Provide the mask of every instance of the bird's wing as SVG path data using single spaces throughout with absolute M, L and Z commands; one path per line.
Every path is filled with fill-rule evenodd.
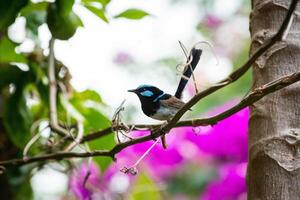
M 174 108 L 179 110 L 180 109 L 184 106 L 185 103 L 183 102 L 179 99 L 173 96 L 170 97 L 170 98 L 162 100 L 160 100 L 161 105 L 165 107 L 169 107 Z

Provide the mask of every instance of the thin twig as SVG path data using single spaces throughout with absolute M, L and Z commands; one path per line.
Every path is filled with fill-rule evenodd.
M 41 135 L 38 133 L 35 135 L 34 135 L 26 145 L 24 148 L 23 153 L 23 157 L 27 157 L 27 155 L 32 145 L 37 141 L 39 140 L 37 139 L 39 139 Z
M 124 106 L 126 99 L 124 99 L 118 107 L 115 112 L 112 118 L 112 126 L 114 127 L 118 127 L 122 122 L 121 123 L 122 119 L 122 115 L 121 114 L 123 110 L 124 112 Z M 120 133 L 125 136 L 122 131 L 124 131 L 119 129 L 114 129 L 115 131 L 115 136 L 117 140 L 117 143 L 121 143 L 121 138 L 120 140 L 119 133 Z
M 49 87 L 49 104 L 50 124 L 58 124 L 57 117 L 56 94 L 57 95 L 56 79 L 55 74 L 55 66 L 54 47 L 55 39 L 53 38 L 51 38 L 49 44 L 49 52 L 48 69 Z
M 217 55 L 214 50 L 213 45 L 211 44 L 207 41 L 202 41 L 198 42 L 192 47 L 195 48 L 199 45 L 202 44 L 206 44 L 210 49 L 216 61 L 216 65 L 219 65 L 219 59 Z
M 49 110 L 50 126 L 53 131 L 62 136 L 64 136 L 68 135 L 68 131 L 64 129 L 58 125 L 57 110 L 57 86 L 55 72 L 55 62 L 54 49 L 54 45 L 55 39 L 53 38 L 51 38 L 49 44 L 49 49 L 48 68 L 49 90 Z
M 124 166 L 120 171 L 126 174 L 129 173 L 133 175 L 136 175 L 138 171 L 137 172 L 137 167 L 142 160 L 146 157 L 159 141 L 160 140 L 156 140 L 147 150 L 148 151 L 144 152 L 142 156 L 130 167 L 128 167 Z
M 180 40 L 178 41 L 181 48 L 186 58 L 187 59 L 188 59 L 188 55 L 187 50 L 186 48 Z
M 82 122 L 80 121 L 77 122 L 78 126 L 78 132 L 76 137 L 72 143 L 68 146 L 66 147 L 64 151 L 68 152 L 69 151 L 70 151 L 78 145 L 80 145 L 80 141 L 81 141 L 84 134 L 84 127 Z
M 24 159 L 14 159 L 0 162 L 0 166 L 19 166 L 36 162 L 43 162 L 47 160 L 59 160 L 67 158 L 75 158 L 73 157 L 80 158 L 89 157 L 100 156 L 111 157 L 111 153 L 109 151 L 105 150 L 96 150 L 98 151 L 80 153 L 74 152 L 59 152 L 48 154 L 42 155 Z

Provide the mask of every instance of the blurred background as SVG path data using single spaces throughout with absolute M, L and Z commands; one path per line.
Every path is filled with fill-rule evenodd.
M 84 121 L 84 132 L 89 133 L 108 127 L 114 112 L 121 102 L 125 100 L 125 109 L 122 113 L 124 123 L 158 123 L 143 114 L 137 97 L 126 91 L 142 84 L 149 84 L 157 86 L 166 92 L 173 94 L 181 77 L 181 69 L 177 66 L 187 61 L 178 41 L 181 41 L 189 51 L 197 42 L 204 52 L 194 73 L 196 82 L 190 81 L 185 89 L 183 99 L 187 102 L 195 93 L 195 83 L 199 91 L 203 90 L 223 79 L 247 60 L 250 42 L 249 27 L 250 0 L 154 0 L 150 1 L 130 0 L 76 0 L 71 8 L 77 17 L 76 32 L 66 39 L 62 40 L 57 39 L 54 46 L 59 82 L 61 83 L 58 108 L 59 122 L 71 130 L 74 119 Z M 247 147 L 248 109 L 245 109 L 213 126 L 191 128 L 189 127 L 173 129 L 167 138 L 169 146 L 166 151 L 158 143 L 136 168 L 138 175 L 125 174 L 119 171 L 124 167 L 131 167 L 154 142 L 152 141 L 132 146 L 118 154 L 116 163 L 107 158 L 75 159 L 54 163 L 25 166 L 17 169 L 7 169 L 7 176 L 11 188 L 17 192 L 16 199 L 54 200 L 59 199 L 91 199 L 116 200 L 120 199 L 149 200 L 171 199 L 180 200 L 196 199 L 207 200 L 246 200 L 245 174 L 247 163 Z M 7 26 L 3 25 L 0 34 L 0 82 L 1 152 L 1 160 L 24 155 L 24 149 L 30 139 L 38 134 L 40 137 L 27 154 L 31 156 L 54 151 L 49 142 L 56 139 L 48 128 L 47 109 L 47 88 L 48 82 L 46 74 L 49 41 L 54 32 L 49 30 L 49 4 L 55 1 L 31 0 L 21 7 Z M 251 72 L 247 72 L 239 81 L 204 99 L 185 115 L 185 119 L 205 117 L 214 115 L 232 106 L 247 94 L 251 85 Z M 109 149 L 117 142 L 113 134 L 74 149 L 73 151 L 83 152 L 88 150 Z M 68 32 L 70 27 L 56 24 L 63 33 Z M 150 133 L 144 131 L 134 131 L 131 135 L 138 136 Z M 18 6 L 15 0 L 13 6 Z M 16 95 L 21 90 L 22 95 Z

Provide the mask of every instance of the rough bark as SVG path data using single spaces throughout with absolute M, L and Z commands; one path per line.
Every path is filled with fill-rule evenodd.
M 268 95 L 250 107 L 251 113 L 249 125 L 249 162 L 247 176 L 248 196 L 248 200 L 300 200 L 300 84 L 296 83 L 275 93 Z M 291 28 L 288 33 L 286 40 L 280 42 L 275 45 L 259 58 L 253 68 L 253 87 L 255 88 L 280 77 L 300 70 L 300 3 L 298 3 Z M 252 42 L 251 47 L 251 52 L 253 52 L 267 39 L 274 35 L 279 28 L 286 14 L 290 0 L 252 0 L 252 10 L 250 22 L 250 29 Z

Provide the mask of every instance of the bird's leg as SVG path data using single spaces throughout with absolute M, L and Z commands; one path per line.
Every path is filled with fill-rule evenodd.
M 159 128 L 156 128 L 152 130 L 151 129 L 150 134 L 151 136 L 153 141 L 157 141 L 157 140 L 154 135 L 153 132 L 154 132 Z
M 161 137 L 162 146 L 163 146 L 165 150 L 167 147 L 166 140 L 165 136 L 166 132 L 164 129 L 164 126 L 169 122 L 165 122 L 158 127 L 153 129 L 151 132 L 152 139 L 155 141 L 157 141 L 157 139 L 155 138 L 153 133 L 157 132 L 155 131 L 159 131 L 163 132 L 163 135 Z
M 161 140 L 163 148 L 166 149 L 167 149 L 166 134 L 167 134 L 165 130 L 164 131 L 164 127 L 168 122 L 169 121 L 165 122 L 161 127 L 161 130 L 163 133 L 162 137 L 161 135 Z
M 166 135 L 167 134 L 165 134 L 161 136 L 161 140 L 163 148 L 166 149 L 167 149 Z

